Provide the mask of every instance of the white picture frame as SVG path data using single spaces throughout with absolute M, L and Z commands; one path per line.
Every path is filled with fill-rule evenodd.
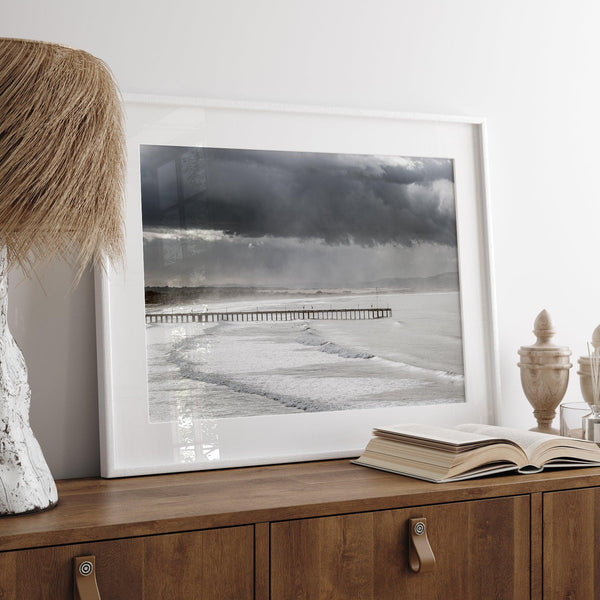
M 249 103 L 186 98 L 125 95 L 125 104 L 128 141 L 128 176 L 125 213 L 126 251 L 123 269 L 108 267 L 96 271 L 96 304 L 102 477 L 115 477 L 358 456 L 365 447 L 373 427 L 403 422 L 424 422 L 441 425 L 468 422 L 494 422 L 499 393 L 499 384 L 490 229 L 489 197 L 486 173 L 485 122 L 482 118 L 442 116 L 353 109 Z M 465 403 L 281 415 L 152 423 L 148 420 L 143 260 L 139 144 L 194 146 L 452 158 L 454 164 L 465 386 Z

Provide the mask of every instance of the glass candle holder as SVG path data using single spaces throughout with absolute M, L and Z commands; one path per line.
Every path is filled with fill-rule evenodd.
M 587 418 L 593 415 L 590 406 L 585 402 L 568 402 L 560 405 L 560 435 L 567 437 L 574 438 L 585 439 L 585 428 L 587 424 Z

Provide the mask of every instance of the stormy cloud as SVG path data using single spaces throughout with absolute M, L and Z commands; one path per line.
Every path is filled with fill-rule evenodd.
M 268 237 L 313 241 L 332 246 L 358 245 L 367 248 L 390 245 L 410 248 L 414 245 L 438 245 L 456 249 L 456 230 L 452 160 L 446 159 L 250 150 L 141 146 L 143 219 L 145 231 L 192 230 L 212 231 L 233 238 L 256 239 Z

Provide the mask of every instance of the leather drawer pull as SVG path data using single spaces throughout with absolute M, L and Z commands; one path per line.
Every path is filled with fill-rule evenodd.
M 415 518 L 409 520 L 408 536 L 409 538 L 409 566 L 413 572 L 427 572 L 432 571 L 435 565 L 435 558 L 427 537 L 426 518 Z
M 74 600 L 101 600 L 96 580 L 95 569 L 95 556 L 74 557 Z

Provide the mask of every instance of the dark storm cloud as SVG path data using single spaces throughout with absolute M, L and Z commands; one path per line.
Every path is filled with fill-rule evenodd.
M 408 246 L 422 242 L 456 246 L 456 229 L 452 185 L 453 180 L 452 161 L 444 159 L 404 159 L 381 156 L 196 148 L 146 147 L 142 147 L 142 191 L 144 227 L 198 228 L 225 232 L 230 235 L 258 238 L 265 236 L 321 240 L 328 244 L 356 244 L 367 246 L 390 243 Z

